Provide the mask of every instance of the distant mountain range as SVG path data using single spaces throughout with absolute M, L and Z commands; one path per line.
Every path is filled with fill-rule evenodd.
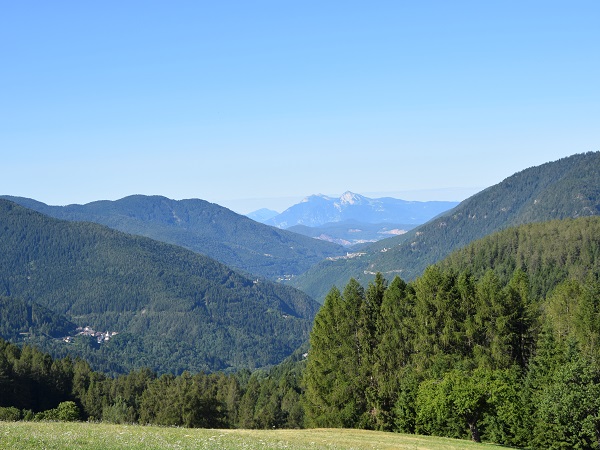
M 281 284 L 248 278 L 212 259 L 181 247 L 121 232 L 91 222 L 72 222 L 55 219 L 0 198 L 0 307 L 0 331 L 3 337 L 24 339 L 60 355 L 69 354 L 83 356 L 100 369 L 115 373 L 146 366 L 158 372 L 205 371 L 259 367 L 280 362 L 306 341 L 318 304 L 302 292 Z M 101 345 L 81 335 L 70 344 L 55 338 L 65 333 L 72 333 L 76 325 L 104 332 L 119 333 Z M 155 210 L 147 209 L 147 215 L 157 214 Z
M 344 258 L 331 258 L 315 266 L 303 274 L 293 279 L 291 283 L 321 302 L 332 285 L 343 287 L 351 276 L 366 284 L 377 272 L 382 272 L 388 279 L 398 275 L 404 279 L 411 280 L 419 276 L 427 266 L 441 260 L 454 250 L 509 226 L 558 219 L 600 215 L 600 151 L 572 156 L 521 171 L 467 199 L 451 210 L 399 236 L 382 240 Z
M 324 195 L 311 195 L 298 204 L 292 206 L 280 214 L 265 220 L 264 223 L 285 229 L 297 225 L 316 227 L 331 223 L 347 221 L 354 221 L 360 223 L 374 224 L 387 223 L 416 225 L 421 224 L 443 212 L 447 211 L 458 204 L 458 202 L 436 201 L 422 202 L 408 201 L 392 198 L 381 198 L 373 199 L 348 191 L 338 198 L 329 197 Z M 253 217 L 260 217 L 257 211 Z
M 258 210 L 248 214 L 246 216 L 253 220 L 258 222 L 265 223 L 270 219 L 271 219 L 279 214 L 277 211 L 271 210 L 266 208 L 262 208 Z
M 342 246 L 262 224 L 221 206 L 200 199 L 174 200 L 159 196 L 134 195 L 115 201 L 97 201 L 83 205 L 51 206 L 32 199 L 9 196 L 1 197 L 52 217 L 72 221 L 85 221 L 99 223 L 120 231 L 143 236 L 180 246 L 208 256 L 228 266 L 250 275 L 267 278 L 271 280 L 283 279 L 300 274 L 325 258 L 343 255 L 346 251 Z

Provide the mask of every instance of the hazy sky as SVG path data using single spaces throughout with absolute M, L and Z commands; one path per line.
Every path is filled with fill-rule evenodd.
M 312 1 L 308 0 L 180 1 L 0 1 L 0 194 L 30 197 L 51 204 L 84 203 L 101 199 L 116 199 L 132 194 L 160 194 L 174 199 L 201 198 L 246 213 L 263 206 L 281 211 L 305 196 L 318 193 L 337 195 L 349 190 L 373 197 L 386 195 L 419 200 L 460 200 L 521 170 L 577 153 L 600 150 L 600 1 Z

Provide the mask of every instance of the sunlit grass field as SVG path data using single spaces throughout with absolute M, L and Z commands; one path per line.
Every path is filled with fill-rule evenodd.
M 80 423 L 0 422 L 0 449 L 6 450 L 75 449 L 95 450 L 150 449 L 162 450 L 167 449 L 288 449 L 292 450 L 319 449 L 370 449 L 450 450 L 467 449 L 472 450 L 485 449 L 490 450 L 504 448 L 497 446 L 450 439 L 357 430 L 323 429 L 301 430 L 222 430 L 171 428 Z

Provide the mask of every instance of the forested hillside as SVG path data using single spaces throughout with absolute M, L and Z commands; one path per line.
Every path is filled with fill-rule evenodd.
M 79 326 L 91 326 L 94 330 L 118 332 L 116 336 L 99 346 L 90 340 L 68 344 L 45 335 L 56 335 L 59 329 L 47 330 L 41 327 L 30 338 L 59 355 L 71 352 L 84 355 L 98 368 L 113 372 L 122 372 L 138 367 L 148 367 L 159 372 L 179 373 L 185 369 L 210 371 L 232 368 L 253 368 L 280 362 L 306 340 L 318 305 L 306 295 L 289 287 L 261 280 L 248 279 L 212 259 L 181 248 L 142 237 L 125 234 L 97 224 L 69 222 L 53 219 L 5 200 L 0 200 L 0 254 L 0 294 L 10 300 L 25 302 L 25 306 L 13 304 L 12 308 L 26 308 L 22 313 L 35 329 L 39 314 L 60 315 Z M 52 321 L 63 330 L 67 324 L 53 316 Z M 14 338 L 14 333 L 8 333 L 3 336 Z
M 52 217 L 72 221 L 86 221 L 99 223 L 124 232 L 143 236 L 180 246 L 208 256 L 228 266 L 248 273 L 273 280 L 287 276 L 301 274 L 313 265 L 327 257 L 346 254 L 340 245 L 314 239 L 259 223 L 223 207 L 200 199 L 174 200 L 159 196 L 134 195 L 115 201 L 97 201 L 83 205 L 51 206 L 31 199 L 6 196 L 4 198 Z
M 590 274 L 600 274 L 600 217 L 588 217 L 586 218 L 557 220 L 546 222 L 528 224 L 509 228 L 476 241 L 461 249 L 454 252 L 439 263 L 440 267 L 458 272 L 469 270 L 475 277 L 480 277 L 492 269 L 502 283 L 506 283 L 515 270 L 522 270 L 528 274 L 532 297 L 544 298 L 560 282 L 567 279 L 585 282 Z
M 292 284 L 318 300 L 323 298 L 332 285 L 344 286 L 351 276 L 362 282 L 372 280 L 375 273 L 380 272 L 390 278 L 398 275 L 407 280 L 413 279 L 420 275 L 427 266 L 439 261 L 456 249 L 460 248 L 475 240 L 514 225 L 558 219 L 600 215 L 600 152 L 590 152 L 569 157 L 524 170 L 469 198 L 450 211 L 410 231 L 404 235 L 379 241 L 364 250 L 364 254 L 347 260 L 325 261 L 293 280 Z

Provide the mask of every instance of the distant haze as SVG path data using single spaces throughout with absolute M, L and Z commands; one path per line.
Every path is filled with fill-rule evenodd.
M 459 202 L 471 196 L 484 189 L 484 187 L 480 188 L 454 187 L 452 188 L 439 188 L 415 190 L 376 192 L 359 192 L 363 196 L 374 198 L 388 197 L 410 201 L 454 201 Z M 293 205 L 302 201 L 309 193 L 303 196 L 292 197 L 250 198 L 233 199 L 217 202 L 222 206 L 226 207 L 240 214 L 248 214 L 263 208 L 274 210 L 280 213 Z M 331 197 L 339 197 L 342 193 L 335 194 L 325 194 Z

